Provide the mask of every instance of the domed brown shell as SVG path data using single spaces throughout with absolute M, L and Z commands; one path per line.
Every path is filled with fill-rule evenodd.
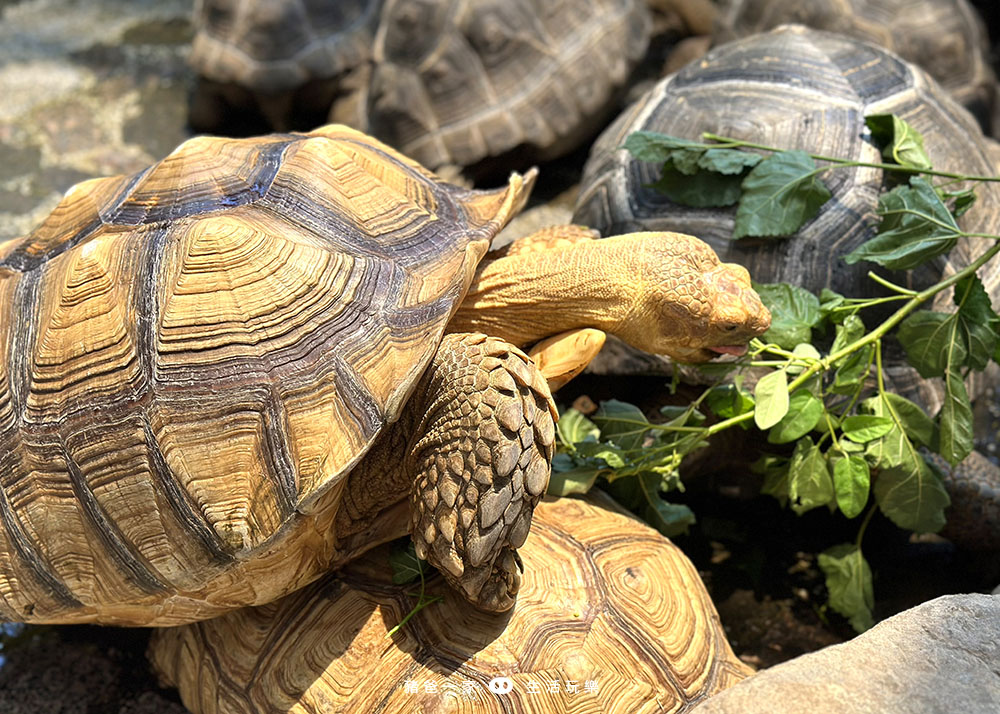
M 293 89 L 313 80 L 335 77 L 369 60 L 371 56 L 371 44 L 382 0 L 202 0 L 196 0 L 193 20 L 197 31 L 188 60 L 200 75 L 221 83 L 233 83 L 261 92 L 276 92 Z
M 490 240 L 525 198 L 525 183 L 516 174 L 507 188 L 489 192 L 454 188 L 380 143 L 345 127 L 327 126 L 307 135 L 275 135 L 249 140 L 195 138 L 138 175 L 92 180 L 72 188 L 50 216 L 30 236 L 0 245 L 0 620 L 173 625 L 271 599 L 309 582 L 339 558 L 330 528 L 347 474 L 386 423 L 394 420 L 431 357 Z
M 785 23 L 799 23 L 816 29 L 835 32 L 883 46 L 925 70 L 960 103 L 967 107 L 984 127 L 988 127 L 996 91 L 996 78 L 991 68 L 987 33 L 978 13 L 967 0 L 728 0 L 719 15 L 714 40 L 721 43 L 766 31 Z
M 709 596 L 690 561 L 666 538 L 632 518 L 580 499 L 547 499 L 536 507 L 531 534 L 519 551 L 526 567 L 515 609 L 501 616 L 475 610 L 438 582 L 428 583 L 429 593 L 444 596 L 408 621 L 391 639 L 386 634 L 415 606 L 414 585 L 391 585 L 387 551 L 374 551 L 344 571 L 272 604 L 241 610 L 213 620 L 155 632 L 148 654 L 164 680 L 178 687 L 185 705 L 195 714 L 370 712 L 600 712 L 604 713 L 685 712 L 708 696 L 743 679 L 752 671 L 733 655 Z M 509 678 L 513 688 L 503 695 L 489 691 L 489 683 L 494 677 Z
M 564 153 L 600 126 L 617 92 L 646 50 L 649 36 L 648 10 L 642 0 L 386 0 L 375 43 L 375 69 L 368 106 L 368 131 L 431 168 L 447 164 L 467 165 L 519 148 L 521 163 Z
M 895 113 L 921 132 L 935 169 L 982 175 L 996 174 L 989 148 L 973 118 L 920 69 L 881 48 L 846 37 L 788 25 L 773 31 L 720 46 L 699 61 L 662 80 L 619 118 L 597 139 L 586 164 L 572 222 L 593 226 L 606 235 L 639 230 L 667 230 L 697 235 L 711 245 L 723 261 L 743 264 L 758 282 L 784 281 L 816 290 L 826 287 L 857 297 L 871 292 L 873 283 L 865 278 L 871 264 L 846 265 L 840 258 L 874 235 L 878 197 L 884 177 L 880 169 L 860 167 L 834 169 L 821 177 L 834 195 L 817 216 L 788 239 L 731 239 L 735 208 L 695 208 L 677 205 L 648 185 L 657 179 L 661 166 L 636 160 L 622 147 L 629 133 L 643 129 L 698 140 L 705 131 L 789 149 L 868 162 L 882 161 L 864 124 L 866 114 Z M 968 264 L 980 249 L 973 239 L 962 239 L 951 253 L 912 275 L 911 282 L 928 286 L 942 273 Z M 964 229 L 971 232 L 1000 233 L 1000 211 L 978 210 L 976 206 L 960 220 Z M 976 186 L 980 206 L 1000 206 L 1000 188 L 990 182 Z M 1000 264 L 994 258 L 994 268 L 980 271 L 988 292 L 1000 298 Z

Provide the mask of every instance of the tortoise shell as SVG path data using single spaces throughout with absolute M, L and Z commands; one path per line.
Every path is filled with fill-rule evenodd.
M 875 234 L 877 201 L 885 177 L 880 169 L 860 167 L 834 169 L 822 176 L 834 197 L 790 239 L 731 238 L 735 208 L 696 208 L 677 205 L 648 185 L 657 180 L 661 166 L 636 160 L 622 147 L 627 136 L 637 130 L 655 131 L 696 140 L 706 131 L 788 149 L 875 163 L 882 160 L 865 127 L 866 114 L 895 113 L 923 134 L 934 169 L 982 175 L 995 174 L 990 149 L 974 119 L 922 70 L 881 48 L 846 37 L 796 26 L 786 26 L 718 47 L 701 60 L 662 80 L 619 118 L 597 140 L 586 163 L 573 219 L 608 234 L 639 230 L 669 230 L 697 235 L 710 244 L 724 261 L 743 264 L 759 282 L 785 281 L 815 290 L 825 287 L 856 297 L 871 293 L 873 284 L 864 277 L 871 266 L 862 262 L 850 267 L 839 258 Z M 973 239 L 961 239 L 948 256 L 897 280 L 919 286 L 931 285 L 941 274 L 968 264 L 979 250 Z M 972 209 L 959 220 L 966 232 L 1000 233 L 1000 212 Z M 1000 298 L 1000 262 L 980 272 L 988 293 Z M 976 187 L 981 205 L 1000 205 L 1000 188 L 988 182 Z M 941 305 L 952 298 L 940 295 Z
M 525 183 L 516 174 L 507 188 L 490 192 L 451 187 L 388 147 L 347 127 L 327 126 L 305 135 L 273 135 L 251 140 L 194 138 L 139 175 L 92 180 L 75 186 L 34 233 L 0 247 L 0 620 L 177 624 L 245 604 L 267 601 L 316 577 L 337 555 L 328 535 L 347 471 L 362 457 L 384 425 L 393 421 L 428 363 L 491 238 L 525 199 Z
M 447 164 L 468 165 L 519 148 L 522 166 L 529 151 L 534 159 L 553 157 L 572 148 L 600 126 L 617 93 L 645 51 L 649 36 L 648 10 L 640 0 L 386 0 L 374 47 L 375 70 L 368 105 L 368 131 L 431 168 Z
M 197 30 L 192 46 L 189 61 L 199 74 L 217 82 L 238 84 L 261 92 L 277 92 L 296 88 L 311 80 L 325 79 L 339 75 L 369 60 L 371 56 L 371 43 L 382 2 L 378 0 L 340 0 L 333 2 L 318 0 L 196 0 L 193 20 Z
M 925 70 L 960 103 L 967 107 L 984 127 L 988 127 L 996 90 L 996 78 L 990 66 L 988 37 L 981 18 L 967 0 L 729 0 L 721 12 L 716 24 L 715 41 L 721 43 L 766 31 L 785 23 L 799 23 L 816 29 L 835 32 L 883 46 Z
M 392 585 L 387 550 L 374 551 L 345 569 L 275 603 L 240 610 L 209 621 L 156 631 L 148 652 L 162 679 L 179 688 L 184 703 L 195 714 L 241 714 L 245 712 L 312 714 L 335 711 L 514 712 L 685 712 L 707 697 L 745 678 L 752 671 L 733 655 L 713 605 L 693 565 L 671 541 L 635 519 L 584 500 L 565 498 L 544 500 L 536 508 L 531 534 L 519 552 L 525 562 L 524 580 L 514 609 L 501 617 L 475 610 L 438 582 L 428 583 L 429 594 L 442 594 L 443 602 L 431 604 L 389 638 L 388 633 L 414 607 L 413 585 Z M 513 689 L 502 695 L 489 691 L 493 677 L 509 677 Z
M 199 75 L 188 108 L 188 122 L 196 132 L 247 136 L 274 130 L 310 129 L 328 119 L 362 128 L 361 105 L 370 74 L 371 46 L 383 0 L 197 0 L 194 15 L 196 33 L 188 61 Z

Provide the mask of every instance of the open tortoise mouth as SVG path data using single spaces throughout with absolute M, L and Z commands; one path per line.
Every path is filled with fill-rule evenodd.
M 730 345 L 710 346 L 705 349 L 718 354 L 726 354 L 740 356 L 745 355 L 748 349 L 748 344 L 736 344 L 734 345 Z

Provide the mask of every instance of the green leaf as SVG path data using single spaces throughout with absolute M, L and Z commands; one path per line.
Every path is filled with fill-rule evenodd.
M 773 342 L 786 349 L 792 349 L 798 344 L 812 342 L 812 327 L 818 324 L 821 319 L 819 298 L 803 288 L 785 283 L 754 283 L 753 287 L 760 296 L 763 303 L 770 310 L 772 317 L 771 326 L 761 339 L 769 342 Z
M 932 471 L 922 457 L 918 454 L 915 461 L 909 460 L 898 466 L 881 470 L 875 482 L 874 492 L 876 500 L 883 513 L 899 527 L 920 533 L 940 531 L 945 522 L 944 509 L 951 503 L 939 476 Z
M 845 262 L 852 265 L 864 259 L 894 270 L 912 269 L 933 257 L 946 253 L 952 249 L 961 233 L 952 215 L 930 184 L 922 178 L 912 176 L 909 186 L 900 186 L 880 197 L 878 212 L 882 219 L 877 236 L 861 245 L 844 257 Z
M 761 237 L 790 236 L 817 214 L 821 206 L 830 199 L 831 193 L 817 176 L 815 162 L 804 152 L 795 150 L 778 152 L 763 160 L 753 168 L 743 181 L 742 186 L 743 191 L 736 214 L 733 238 L 737 239 L 748 236 Z
M 698 160 L 698 166 L 709 171 L 730 175 L 739 175 L 761 162 L 763 156 L 751 152 L 734 149 L 708 149 Z
M 644 513 L 645 519 L 663 535 L 669 537 L 673 537 L 687 532 L 690 525 L 694 524 L 696 519 L 692 511 L 686 505 L 672 504 L 662 499 L 659 493 L 660 481 L 655 474 L 642 474 L 638 479 L 640 487 L 647 503 L 647 508 Z
M 958 317 L 954 314 L 950 314 L 921 310 L 913 313 L 900 324 L 896 335 L 906 352 L 907 360 L 918 372 L 924 378 L 944 376 L 949 364 L 961 364 L 965 359 L 965 345 L 958 336 Z
M 946 191 L 938 189 L 939 194 L 943 201 L 954 200 L 954 203 L 950 210 L 953 216 L 957 219 L 966 213 L 974 204 L 977 198 L 974 188 L 970 188 L 957 191 Z
M 830 606 L 837 612 L 847 618 L 856 631 L 862 632 L 872 627 L 874 623 L 872 612 L 874 605 L 872 573 L 870 567 L 858 546 L 853 544 L 841 544 L 828 549 L 818 556 L 818 564 L 825 574 Z
M 599 428 L 579 411 L 571 408 L 567 410 L 561 415 L 557 424 L 557 429 L 561 442 L 568 446 L 587 440 L 596 440 L 600 434 Z
M 592 488 L 597 478 L 601 473 L 602 469 L 591 466 L 582 466 L 563 471 L 552 470 L 547 489 L 547 494 L 554 496 L 567 496 L 573 494 L 585 494 Z
M 705 171 L 699 171 L 690 175 L 680 170 L 675 162 L 668 162 L 664 164 L 660 178 L 647 186 L 667 196 L 670 200 L 682 205 L 701 208 L 722 207 L 734 205 L 739 199 L 742 191 L 741 184 L 743 178 L 739 175 L 727 175 Z
M 576 454 L 581 457 L 586 458 L 595 458 L 603 460 L 611 469 L 620 469 L 624 467 L 626 463 L 626 455 L 625 451 L 613 443 L 590 441 L 576 443 Z
M 801 514 L 816 507 L 830 503 L 834 496 L 834 487 L 826 461 L 818 446 L 814 445 L 810 437 L 804 437 L 797 442 L 792 457 L 789 470 L 789 485 L 788 490 L 792 511 Z
M 833 354 L 853 343 L 862 337 L 865 333 L 865 325 L 861 318 L 856 315 L 852 314 L 845 317 L 841 324 L 838 324 L 835 331 L 835 338 L 830 350 L 830 354 Z
M 607 440 L 624 449 L 634 449 L 642 445 L 644 438 L 651 426 L 648 420 L 639 408 L 631 404 L 617 400 L 609 400 L 601 402 L 598 410 L 593 416 L 593 420 L 600 430 L 601 438 Z
M 735 385 L 727 384 L 714 387 L 710 390 L 706 398 L 707 405 L 713 413 L 721 418 L 726 419 L 746 413 L 754 408 L 755 403 L 750 392 L 743 389 L 737 389 Z
M 945 395 L 940 414 L 940 455 L 953 466 L 964 460 L 974 448 L 973 419 L 971 404 L 962 377 L 956 370 L 952 369 L 947 373 Z
M 779 422 L 789 410 L 789 395 L 787 389 L 787 376 L 784 370 L 775 370 L 763 376 L 757 383 L 755 387 L 754 396 L 756 403 L 754 418 L 756 425 L 762 430 L 767 430 Z
M 959 281 L 955 286 L 954 299 L 958 309 L 957 313 L 959 332 L 964 343 L 966 353 L 964 363 L 976 370 L 984 370 L 997 346 L 998 340 L 995 324 L 1000 318 L 994 311 L 989 296 L 986 292 L 982 283 L 976 275 L 971 275 Z
M 831 389 L 834 393 L 841 394 L 854 392 L 869 373 L 872 359 L 874 355 L 874 348 L 872 344 L 851 353 L 837 362 L 837 368 Z M 865 326 L 860 317 L 854 314 L 846 315 L 836 328 L 834 341 L 830 349 L 831 355 L 854 343 L 865 334 Z
M 792 352 L 796 359 L 794 363 L 788 365 L 786 369 L 789 375 L 796 376 L 800 374 L 811 366 L 811 362 L 820 360 L 822 356 L 818 350 L 810 343 L 799 343 L 794 348 Z
M 392 578 L 393 584 L 404 584 L 419 579 L 420 575 L 428 572 L 428 565 L 416 556 L 412 540 L 404 545 L 395 545 L 389 557 L 389 560 L 393 573 Z
M 889 417 L 870 415 L 855 415 L 845 418 L 841 425 L 841 429 L 847 438 L 857 443 L 866 443 L 882 437 L 890 432 L 894 427 L 894 421 Z
M 787 414 L 768 432 L 768 442 L 773 444 L 788 443 L 796 440 L 813 430 L 825 411 L 822 401 L 805 389 L 798 389 L 791 395 Z
M 833 478 L 837 504 L 846 518 L 853 518 L 860 514 L 866 505 L 869 496 L 870 480 L 870 471 L 867 463 L 862 456 L 852 454 L 845 457 L 833 460 Z
M 842 361 L 838 360 L 839 365 L 836 371 L 831 391 L 838 394 L 853 393 L 869 375 L 872 361 L 874 357 L 874 346 L 869 344 L 846 357 Z
M 628 136 L 624 146 L 635 158 L 641 161 L 656 162 L 663 162 L 676 159 L 684 166 L 692 165 L 691 173 L 695 170 L 697 161 L 706 150 L 697 142 L 654 132 L 644 131 L 637 131 Z
M 843 304 L 845 300 L 844 296 L 828 288 L 823 288 L 819 294 L 821 315 L 825 318 L 831 314 L 833 310 Z
M 563 451 L 558 451 L 554 456 L 552 462 L 552 471 L 569 471 L 576 467 L 576 462 L 572 456 Z
M 917 404 L 895 393 L 887 392 L 881 396 L 888 400 L 906 435 L 911 439 L 924 446 L 930 446 L 934 438 L 934 424 L 924 411 Z M 879 400 L 878 396 L 865 401 L 862 405 L 870 404 L 871 400 Z
M 922 459 L 903 429 L 902 420 L 895 411 L 895 403 L 889 400 L 887 392 L 864 400 L 860 405 L 860 411 L 891 419 L 895 426 L 884 436 L 868 443 L 865 452 L 870 464 L 881 469 L 888 469 L 902 465 L 914 471 Z
M 788 500 L 790 479 L 789 474 L 790 460 L 785 457 L 773 455 L 763 455 L 751 465 L 751 472 L 764 475 L 764 481 L 761 489 L 761 493 L 772 496 L 778 500 L 784 508 Z
M 706 419 L 705 415 L 698 410 L 690 405 L 685 406 L 677 405 L 665 405 L 660 408 L 659 412 L 669 420 L 665 423 L 671 426 L 697 426 L 703 424 Z
M 758 154 L 737 149 L 719 148 L 709 148 L 698 142 L 654 132 L 638 131 L 627 136 L 625 147 L 637 160 L 653 162 L 672 162 L 677 170 L 686 175 L 694 175 L 700 169 L 726 175 L 738 175 L 758 164 L 764 158 Z
M 931 169 L 932 165 L 924 147 L 923 138 L 921 134 L 901 118 L 891 114 L 869 115 L 864 119 L 872 134 L 873 138 L 881 148 L 883 157 L 902 166 L 919 170 Z
M 950 501 L 939 477 L 932 471 L 904 430 L 904 418 L 896 409 L 902 398 L 884 394 L 867 399 L 860 405 L 861 409 L 893 420 L 894 428 L 883 437 L 868 443 L 865 453 L 869 463 L 880 469 L 874 487 L 875 498 L 882 512 L 899 527 L 920 532 L 936 532 L 945 524 L 944 511 Z

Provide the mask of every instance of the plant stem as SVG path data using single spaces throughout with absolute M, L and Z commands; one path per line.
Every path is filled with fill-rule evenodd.
M 854 161 L 807 152 L 812 159 L 829 162 L 842 166 L 866 167 L 910 174 L 924 174 L 955 179 L 961 181 L 973 181 L 1000 182 L 1000 176 L 981 176 L 973 175 L 969 176 L 957 173 L 932 170 L 911 168 L 895 164 Z M 714 134 L 709 132 L 704 132 L 702 138 L 725 144 L 727 147 L 721 147 L 717 144 L 703 145 L 709 148 L 735 148 L 744 147 L 758 149 L 776 153 L 788 150 L 781 148 Z
M 714 434 L 725 430 L 731 427 L 753 419 L 754 415 L 754 410 L 748 412 L 716 423 L 708 427 L 698 427 L 705 430 L 705 436 L 708 437 Z
M 414 616 L 427 606 L 444 599 L 440 596 L 427 597 L 425 594 L 425 589 L 424 564 L 418 560 L 418 572 L 420 576 L 420 590 L 418 596 L 418 603 L 400 622 L 386 633 L 386 637 L 390 638 L 400 630 Z
M 874 514 L 877 509 L 877 504 L 873 503 L 871 507 L 869 508 L 859 529 L 856 539 L 856 545 L 860 551 L 863 537 L 866 529 Z
M 878 341 L 890 330 L 902 321 L 923 302 L 975 272 L 993 257 L 1000 252 L 1000 242 L 998 242 L 969 265 L 940 282 L 916 294 L 894 313 L 876 328 L 854 342 L 829 355 L 820 363 L 812 365 L 788 385 L 789 393 L 822 368 L 827 368 L 841 358 L 867 345 Z
M 868 271 L 867 277 L 880 285 L 901 295 L 912 296 L 916 295 L 917 291 L 906 288 L 895 284 L 879 275 L 873 271 Z
M 443 600 L 443 597 L 437 596 L 427 597 L 421 592 L 417 605 L 395 626 L 386 633 L 386 637 L 390 638 L 406 625 L 409 620 L 427 606 L 436 602 Z

